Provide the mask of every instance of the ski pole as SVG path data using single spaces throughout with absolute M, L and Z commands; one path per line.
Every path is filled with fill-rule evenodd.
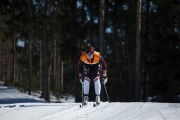
M 105 84 L 103 82 L 105 90 L 107 97 L 109 104 L 111 102 L 109 98 L 109 97 Z

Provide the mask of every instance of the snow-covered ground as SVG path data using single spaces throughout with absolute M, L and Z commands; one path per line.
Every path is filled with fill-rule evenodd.
M 80 103 L 47 103 L 42 100 L 42 99 L 35 97 L 30 96 L 24 93 L 22 93 L 15 89 L 9 88 L 4 86 L 0 86 L 0 120 L 180 120 L 180 104 L 178 103 L 154 103 L 146 102 L 148 103 L 138 102 L 114 102 L 110 103 L 106 102 L 102 103 L 98 106 L 97 107 L 93 107 L 93 103 L 91 102 L 88 106 L 80 108 L 80 106 L 79 108 Z

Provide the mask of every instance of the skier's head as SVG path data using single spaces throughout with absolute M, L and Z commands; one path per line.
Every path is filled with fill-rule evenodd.
M 86 50 L 87 59 L 91 60 L 93 57 L 94 51 L 94 47 L 92 46 L 88 46 Z

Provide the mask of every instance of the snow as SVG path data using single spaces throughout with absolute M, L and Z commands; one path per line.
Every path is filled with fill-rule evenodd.
M 24 93 L 19 92 L 17 89 L 13 88 L 9 88 L 5 86 L 0 86 L 0 120 L 180 120 L 180 104 L 178 103 L 162 103 L 140 102 L 112 102 L 110 103 L 106 102 L 102 102 L 99 106 L 93 107 L 93 102 L 91 102 L 86 106 L 81 108 L 79 107 L 80 103 L 71 103 L 73 102 L 67 103 L 47 103 L 43 100 L 39 98 L 34 96 L 30 96 Z

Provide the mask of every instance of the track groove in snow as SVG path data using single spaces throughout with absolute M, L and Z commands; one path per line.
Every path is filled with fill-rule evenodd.
M 59 118 L 66 117 L 68 114 L 68 116 L 73 114 L 77 114 L 77 112 L 82 112 L 82 111 L 90 109 L 91 106 L 89 105 L 85 106 L 81 108 L 78 106 L 81 104 L 76 104 L 76 106 L 75 107 L 71 107 L 71 106 L 68 108 L 62 110 L 57 113 L 50 115 L 46 117 L 44 117 L 38 120 L 53 120 Z

